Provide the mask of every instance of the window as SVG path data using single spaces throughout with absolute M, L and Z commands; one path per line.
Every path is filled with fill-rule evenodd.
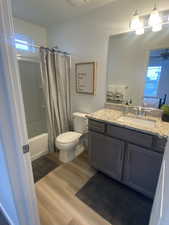
M 19 33 L 15 34 L 15 46 L 17 50 L 22 51 L 27 51 L 35 53 L 34 52 L 36 51 L 34 47 L 30 46 L 34 44 L 33 40 L 31 40 L 28 36 L 21 34 L 17 34 Z
M 144 96 L 149 97 L 157 97 L 157 94 L 158 88 L 161 72 L 162 67 L 160 66 L 149 66 L 148 69 L 146 79 L 145 89 L 144 92 Z
M 16 49 L 22 50 L 29 51 L 28 41 L 27 43 L 27 41 L 23 41 L 18 39 L 15 39 L 15 45 Z

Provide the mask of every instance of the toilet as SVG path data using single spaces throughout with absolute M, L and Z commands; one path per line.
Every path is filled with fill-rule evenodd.
M 74 131 L 67 132 L 63 133 L 56 137 L 55 146 L 56 144 L 57 149 L 59 149 L 59 160 L 64 163 L 70 162 L 71 161 L 84 151 L 84 145 L 81 139 L 84 134 L 87 133 L 88 129 L 88 120 L 86 117 L 87 114 L 82 113 L 78 112 L 74 112 L 76 113 L 73 113 L 73 123 Z

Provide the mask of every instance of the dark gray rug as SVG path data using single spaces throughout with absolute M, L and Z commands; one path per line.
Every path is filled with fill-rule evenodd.
M 0 225 L 9 225 L 9 222 L 8 224 L 7 220 L 3 214 L 3 213 L 0 209 Z
M 50 159 L 46 156 L 43 156 L 38 159 L 33 161 L 32 164 L 34 180 L 35 183 L 45 176 L 50 172 L 59 166 L 60 165 L 59 161 L 58 163 Z
M 77 197 L 90 207 L 104 218 L 113 225 L 148 225 L 152 206 L 152 201 L 144 196 L 121 184 L 115 181 L 101 173 L 97 173 L 94 177 L 90 179 L 88 183 L 76 194 Z

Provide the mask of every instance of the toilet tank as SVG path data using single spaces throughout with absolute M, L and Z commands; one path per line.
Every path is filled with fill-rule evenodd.
M 88 119 L 86 118 L 87 112 L 86 114 L 84 113 L 77 112 L 73 113 L 73 123 L 74 131 L 77 132 L 82 133 L 82 134 L 87 132 L 88 130 Z

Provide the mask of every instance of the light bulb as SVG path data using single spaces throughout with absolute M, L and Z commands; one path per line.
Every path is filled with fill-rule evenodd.
M 144 28 L 138 28 L 136 31 L 136 35 L 140 35 L 144 34 Z
M 162 28 L 162 24 L 156 24 L 152 26 L 152 30 L 153 32 L 157 32 L 161 30 Z
M 136 10 L 135 14 L 134 14 L 130 24 L 130 29 L 132 30 L 136 30 L 140 25 L 140 19 L 138 14 Z
M 148 22 L 149 26 L 153 26 L 159 24 L 161 24 L 162 21 L 158 11 L 156 8 L 154 8 L 151 13 L 150 18 L 149 16 L 149 21 Z
M 144 26 L 142 22 L 140 20 L 140 22 L 136 30 L 134 31 L 136 31 L 136 35 L 140 35 L 144 34 Z

